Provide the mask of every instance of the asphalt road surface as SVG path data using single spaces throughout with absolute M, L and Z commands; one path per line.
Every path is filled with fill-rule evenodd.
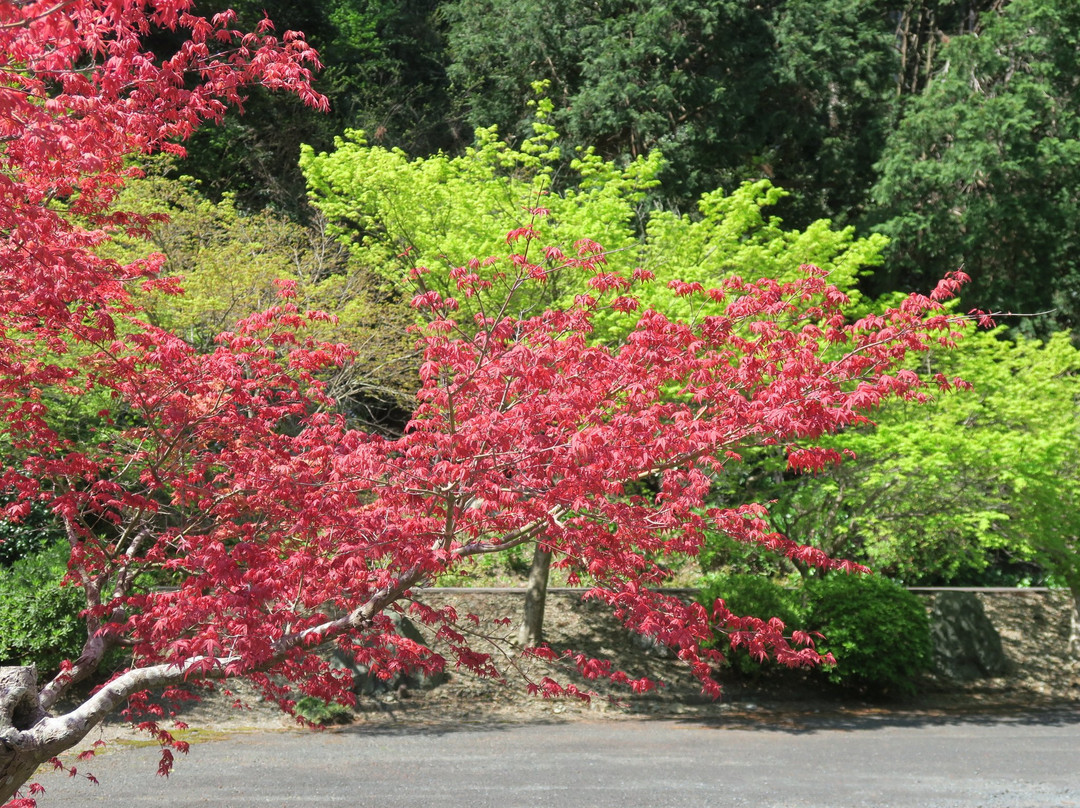
M 233 808 L 319 806 L 398 808 L 557 808 L 588 805 L 598 808 L 754 806 L 758 808 L 835 808 L 877 806 L 1015 808 L 1080 806 L 1080 712 L 1060 712 L 1008 717 L 884 716 L 704 723 L 657 720 L 389 729 L 354 728 L 311 734 L 292 732 L 242 734 L 193 746 L 168 780 L 156 776 L 156 749 L 114 747 L 86 765 L 101 785 L 50 773 L 39 780 L 47 789 L 39 808 L 78 808 L 103 805 L 172 808 L 217 805 Z

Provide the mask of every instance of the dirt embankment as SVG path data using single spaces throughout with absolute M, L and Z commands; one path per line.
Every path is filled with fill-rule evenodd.
M 376 724 L 408 722 L 451 723 L 671 716 L 757 720 L 804 712 L 897 711 L 1009 711 L 1080 705 L 1080 669 L 1067 658 L 1068 599 L 1061 591 L 978 595 L 985 610 L 999 632 L 1009 663 L 1006 675 L 961 683 L 925 676 L 916 696 L 897 702 L 871 702 L 824 688 L 810 677 L 761 677 L 753 682 L 722 675 L 725 695 L 718 703 L 702 696 L 700 685 L 675 658 L 626 631 L 601 604 L 582 602 L 577 594 L 551 593 L 547 601 L 546 638 L 553 648 L 570 648 L 590 656 L 612 660 L 616 669 L 664 683 L 661 688 L 638 696 L 623 689 L 584 682 L 574 671 L 528 661 L 502 683 L 451 669 L 448 680 L 434 687 L 398 683 L 360 699 L 355 721 Z M 518 618 L 523 595 L 510 593 L 428 591 L 422 599 L 431 606 L 450 604 L 462 615 L 475 614 L 480 621 L 475 633 L 504 640 L 496 644 L 506 650 L 514 628 L 497 625 L 498 618 Z M 249 697 L 247 710 L 231 709 L 233 697 L 215 696 L 186 711 L 185 720 L 193 725 L 217 727 L 290 727 L 296 723 L 271 706 Z M 552 701 L 526 695 L 525 683 L 547 675 L 599 691 L 589 703 L 566 699 Z M 476 638 L 479 651 L 488 640 Z

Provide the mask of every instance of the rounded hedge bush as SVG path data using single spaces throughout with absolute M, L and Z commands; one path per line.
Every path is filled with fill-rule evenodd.
M 838 663 L 826 673 L 831 682 L 878 695 L 914 692 L 914 679 L 929 666 L 932 652 L 929 619 L 925 603 L 890 579 L 875 575 L 850 575 L 834 573 L 824 577 L 808 579 L 804 586 L 809 613 L 807 622 L 810 628 L 825 636 L 818 644 L 819 651 L 832 653 Z
M 913 693 L 917 676 L 929 667 L 932 650 L 928 612 L 923 602 L 894 581 L 877 575 L 848 575 L 837 572 L 823 577 L 803 579 L 795 588 L 755 574 L 715 574 L 707 576 L 697 599 L 709 609 L 717 598 L 723 598 L 730 611 L 738 615 L 751 615 L 765 619 L 777 617 L 789 628 L 818 632 L 825 637 L 817 642 L 818 651 L 832 653 L 837 664 L 823 672 L 829 682 L 876 696 Z M 740 674 L 755 676 L 773 666 L 758 663 L 743 649 L 723 649 L 731 667 Z
M 699 601 L 710 609 L 717 598 L 723 598 L 728 609 L 740 616 L 751 615 L 765 619 L 778 616 L 785 624 L 796 628 L 806 618 L 806 610 L 799 592 L 772 579 L 753 574 L 712 574 L 707 576 L 700 590 Z

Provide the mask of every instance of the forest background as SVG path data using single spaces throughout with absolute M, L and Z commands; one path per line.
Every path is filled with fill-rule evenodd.
M 273 300 L 276 278 L 294 279 L 304 304 L 338 314 L 334 336 L 358 348 L 358 359 L 333 380 L 331 392 L 353 419 L 392 434 L 403 428 L 417 384 L 418 360 L 407 327 L 417 316 L 395 279 L 417 265 L 452 267 L 499 250 L 507 231 L 530 225 L 528 210 L 542 198 L 549 241 L 597 240 L 617 264 L 646 267 L 658 277 L 645 302 L 664 311 L 685 304 L 664 285 L 670 279 L 714 281 L 731 274 L 784 278 L 802 263 L 816 263 L 868 313 L 961 267 L 973 278 L 958 307 L 997 313 L 1000 329 L 968 339 L 958 351 L 921 357 L 927 369 L 967 378 L 975 390 L 942 395 L 932 407 L 889 406 L 867 427 L 835 438 L 854 458 L 814 474 L 793 474 L 780 450 L 749 455 L 716 488 L 723 505 L 773 500 L 769 517 L 780 533 L 868 566 L 905 584 L 1050 584 L 1068 587 L 1080 602 L 1080 267 L 1077 248 L 1080 189 L 1080 5 L 1049 0 L 889 1 L 844 0 L 573 2 L 566 0 L 335 0 L 317 3 L 229 1 L 248 25 L 267 14 L 279 28 L 304 30 L 326 65 L 316 87 L 331 100 L 330 115 L 314 113 L 297 100 L 254 90 L 243 115 L 193 137 L 185 160 L 152 160 L 125 193 L 127 208 L 170 215 L 152 234 L 169 273 L 183 276 L 187 295 L 146 301 L 155 323 L 205 340 Z M 49 545 L 59 536 L 44 511 L 33 520 L 3 526 L 3 586 L 34 586 L 41 609 L 0 618 L 40 625 L 63 610 L 68 591 L 42 585 L 59 577 L 64 561 Z M 717 537 L 692 576 L 764 571 L 762 559 Z M 74 439 L 94 432 L 93 400 L 73 400 L 65 432 Z M 145 253 L 145 242 L 110 244 L 122 259 Z M 511 556 L 500 562 L 512 573 L 544 561 Z M 33 641 L 62 648 L 65 640 L 37 632 Z M 552 302 L 575 290 L 549 288 Z M 792 563 L 784 574 L 810 574 Z

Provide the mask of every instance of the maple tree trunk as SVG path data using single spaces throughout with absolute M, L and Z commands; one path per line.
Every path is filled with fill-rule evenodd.
M 7 802 L 33 775 L 39 765 L 53 756 L 53 752 L 44 750 L 37 744 L 26 744 L 20 735 L 34 726 L 44 714 L 38 703 L 37 677 L 35 667 L 0 667 L 0 804 Z
M 551 558 L 551 551 L 544 549 L 539 542 L 536 546 L 530 570 L 525 600 L 523 620 L 518 632 L 517 645 L 522 648 L 536 645 L 542 641 L 542 630 Z
M 0 803 L 4 803 L 13 798 L 21 787 L 31 778 L 38 767 L 44 760 L 10 748 L 4 743 L 0 748 Z

